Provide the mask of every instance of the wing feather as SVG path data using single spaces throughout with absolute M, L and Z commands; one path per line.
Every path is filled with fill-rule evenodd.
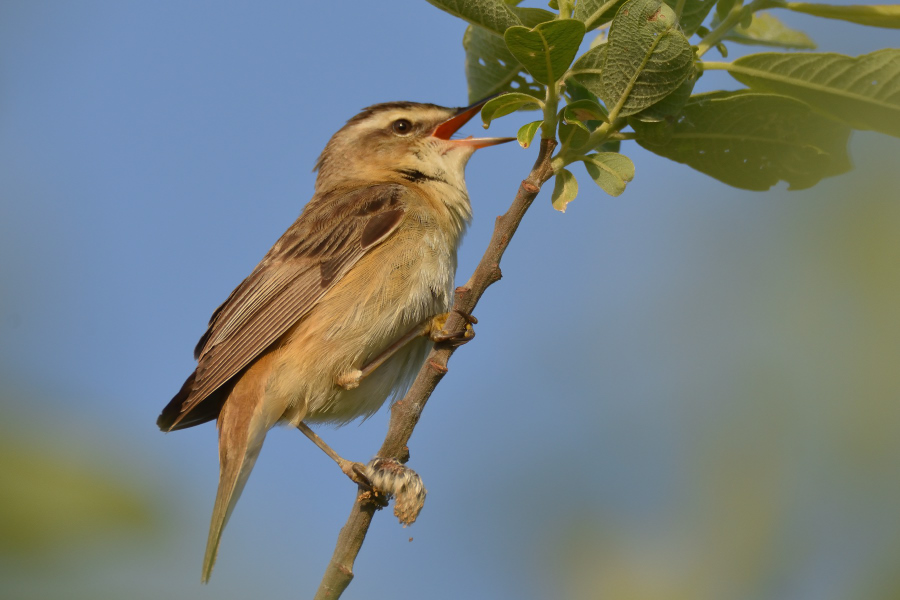
M 195 353 L 198 365 L 189 395 L 179 394 L 164 410 L 159 421 L 173 429 L 195 407 L 250 364 L 310 311 L 327 291 L 370 249 L 389 237 L 398 228 L 406 213 L 406 187 L 394 184 L 386 184 L 347 191 L 338 191 L 314 197 L 298 219 L 276 243 L 254 270 L 213 314 L 206 332 L 198 343 Z

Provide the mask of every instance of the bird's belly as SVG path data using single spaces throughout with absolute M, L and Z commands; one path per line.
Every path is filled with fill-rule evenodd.
M 347 390 L 336 385 L 337 378 L 354 369 L 361 369 L 402 336 L 433 316 L 449 310 L 455 269 L 455 252 L 444 252 L 424 244 L 403 244 L 410 251 L 398 252 L 394 244 L 404 242 L 401 235 L 369 253 L 323 297 L 313 310 L 289 333 L 278 355 L 266 393 L 286 405 L 283 419 L 296 424 L 300 421 L 345 423 L 357 417 L 373 415 L 391 394 L 404 392 L 414 377 L 432 343 L 420 336 L 407 344 L 360 382 L 359 388 Z

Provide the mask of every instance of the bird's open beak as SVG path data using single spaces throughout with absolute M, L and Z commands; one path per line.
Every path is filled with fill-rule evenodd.
M 436 138 L 449 141 L 456 145 L 473 147 L 476 149 L 508 142 L 516 140 L 516 138 L 505 137 L 499 138 L 476 138 L 470 137 L 463 139 L 458 139 L 450 140 L 451 136 L 455 133 L 466 123 L 476 115 L 490 98 L 487 98 L 479 102 L 468 107 L 460 108 L 454 116 L 437 126 L 431 135 Z

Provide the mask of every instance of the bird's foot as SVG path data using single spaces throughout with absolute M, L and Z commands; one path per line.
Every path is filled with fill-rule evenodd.
M 423 506 L 427 492 L 420 476 L 414 471 L 394 459 L 376 457 L 365 466 L 365 474 L 376 490 L 386 495 L 393 495 L 395 499 L 394 508 L 394 514 L 404 526 L 414 523 Z
M 367 465 L 360 463 L 344 459 L 340 459 L 338 463 L 343 473 L 349 477 L 354 483 L 367 490 L 371 490 L 375 487 L 367 474 L 368 469 Z
M 437 343 L 448 343 L 454 346 L 459 346 L 466 343 L 476 336 L 473 326 L 479 321 L 472 315 L 458 310 L 454 310 L 466 320 L 466 326 L 464 330 L 460 332 L 447 332 L 444 328 L 451 313 L 444 313 L 433 317 L 428 327 L 428 335 L 431 340 Z

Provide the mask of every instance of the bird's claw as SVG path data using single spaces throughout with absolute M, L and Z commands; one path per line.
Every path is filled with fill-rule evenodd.
M 477 324 L 478 320 L 472 315 L 464 312 L 460 310 L 454 309 L 454 311 L 462 316 L 466 321 L 466 325 L 464 331 L 454 332 L 447 332 L 444 328 L 451 313 L 444 313 L 433 317 L 429 326 L 429 338 L 436 343 L 448 343 L 454 346 L 459 346 L 466 343 L 475 337 L 475 332 L 472 324 Z

